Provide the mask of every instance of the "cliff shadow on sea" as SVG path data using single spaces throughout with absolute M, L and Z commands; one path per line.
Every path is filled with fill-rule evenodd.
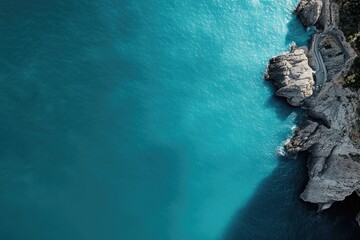
M 223 239 L 230 240 L 259 239 L 348 239 L 360 239 L 360 228 L 356 225 L 355 216 L 360 209 L 360 205 L 358 201 L 358 197 L 354 195 L 346 198 L 344 202 L 335 203 L 332 208 L 321 213 L 317 213 L 317 205 L 303 202 L 299 197 L 307 182 L 307 172 L 306 161 L 307 157 L 303 154 L 293 158 L 279 157 L 279 163 L 275 170 L 266 178 L 261 182 L 256 191 L 245 207 L 239 209 L 230 222 L 223 236 Z
M 360 209 L 359 197 L 355 193 L 349 196 L 343 202 L 335 202 L 330 209 L 317 213 L 317 204 L 306 203 L 300 199 L 299 195 L 304 189 L 308 180 L 307 160 L 309 156 L 303 153 L 296 156 L 283 157 L 279 157 L 277 166 L 270 175 L 263 180 L 252 197 L 245 206 L 242 206 L 234 215 L 222 237 L 227 240 L 260 239 L 329 239 L 360 239 L 360 228 L 355 219 L 357 213 Z M 316 31 L 312 28 L 304 28 L 294 14 L 286 27 L 288 27 L 288 33 L 284 41 L 286 45 L 290 45 L 294 43 L 298 46 L 304 46 L 308 45 L 309 36 Z M 267 104 L 275 106 L 279 117 L 285 118 L 289 110 L 277 110 L 282 107 L 276 98 L 268 99 Z M 315 4 L 312 0 L 312 7 L 317 9 L 310 14 L 320 14 L 321 10 L 321 4 Z M 316 22 L 305 25 L 312 26 Z M 327 180 L 331 183 L 332 179 Z
M 276 87 L 269 81 L 265 81 L 264 79 L 265 84 L 270 90 L 270 91 L 274 93 L 269 97 L 265 103 L 265 106 L 268 107 L 273 108 L 275 112 L 277 117 L 283 121 L 287 119 L 291 114 L 296 113 L 295 118 L 295 123 L 300 123 L 302 119 L 303 119 L 305 114 L 304 113 L 301 109 L 291 106 L 291 105 L 284 107 L 284 99 L 280 97 L 276 96 L 275 91 L 276 93 Z
M 298 46 L 308 46 L 310 40 L 310 36 L 316 32 L 315 29 L 311 28 L 307 28 L 303 25 L 295 14 L 293 14 L 290 20 L 287 24 L 287 31 L 288 29 L 285 39 L 285 43 L 286 45 L 290 45 L 294 43 Z

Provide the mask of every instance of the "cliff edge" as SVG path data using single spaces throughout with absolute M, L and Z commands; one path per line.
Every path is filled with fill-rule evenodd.
M 302 123 L 285 147 L 289 153 L 297 153 L 301 151 L 306 151 L 310 153 L 308 164 L 309 181 L 305 189 L 300 196 L 304 201 L 318 204 L 320 211 L 327 209 L 336 201 L 341 201 L 356 191 L 360 197 L 360 90 L 349 83 L 349 79 L 357 70 L 357 61 L 356 47 L 342 31 L 338 26 L 341 18 L 341 6 L 348 6 L 343 1 L 333 2 L 329 0 L 302 0 L 294 11 L 298 16 L 304 25 L 308 27 L 315 26 L 317 31 L 313 37 L 308 51 L 293 47 L 290 52 L 270 59 L 269 64 L 265 78 L 272 81 L 279 89 L 275 95 L 286 97 L 291 105 L 300 106 L 308 112 L 310 119 Z M 360 225 L 360 212 L 357 218 Z M 355 11 L 359 16 L 360 17 L 360 11 Z

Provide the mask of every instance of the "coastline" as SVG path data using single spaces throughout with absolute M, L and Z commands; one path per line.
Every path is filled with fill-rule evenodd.
M 338 23 L 340 17 L 337 3 L 330 0 L 301 0 L 294 12 L 299 18 L 305 27 L 314 27 L 317 32 L 313 35 L 308 47 L 300 47 L 292 46 L 290 52 L 271 58 L 269 64 L 265 78 L 272 81 L 278 88 L 276 95 L 287 99 L 290 105 L 303 108 L 310 115 L 310 120 L 305 120 L 295 132 L 293 137 L 284 145 L 289 154 L 296 154 L 300 152 L 309 152 L 308 166 L 309 182 L 299 197 L 306 202 L 318 204 L 318 211 L 322 211 L 331 207 L 334 202 L 342 201 L 355 192 L 360 196 L 360 97 L 360 90 L 351 88 L 345 84 L 357 55 L 355 50 L 346 40 L 345 36 Z M 360 212 L 357 219 L 360 225 Z

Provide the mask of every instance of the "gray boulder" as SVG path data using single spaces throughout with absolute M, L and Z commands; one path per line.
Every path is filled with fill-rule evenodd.
M 307 27 L 309 27 L 315 25 L 318 21 L 320 17 L 322 12 L 323 4 L 322 0 L 301 0 L 296 9 L 294 12 L 298 15 L 302 23 Z
M 305 53 L 304 49 L 292 48 L 291 53 L 286 53 L 270 59 L 267 71 L 265 78 L 272 81 L 278 88 L 276 95 L 281 97 L 285 97 L 291 105 L 295 106 L 299 106 L 303 103 L 304 99 L 310 97 L 313 93 L 313 89 L 314 81 L 312 71 L 308 63 L 308 59 Z
M 354 192 L 360 193 L 360 152 L 357 135 L 359 131 L 355 123 L 357 118 L 356 111 L 359 100 L 358 94 L 344 88 L 340 85 L 335 83 L 327 83 L 321 92 L 307 101 L 306 106 L 310 115 L 317 119 L 322 120 L 319 123 L 309 120 L 302 124 L 290 141 L 285 146 L 289 153 L 296 153 L 302 151 L 307 151 L 311 154 L 308 163 L 309 180 L 307 185 L 300 197 L 305 201 L 318 204 L 321 211 L 330 207 L 334 201 L 341 201 Z

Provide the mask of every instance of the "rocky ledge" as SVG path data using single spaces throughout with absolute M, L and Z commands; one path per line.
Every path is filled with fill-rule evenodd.
M 319 204 L 319 210 L 323 210 L 330 207 L 333 202 L 343 200 L 354 192 L 360 193 L 360 150 L 358 147 L 357 136 L 353 134 L 357 129 L 356 123 L 359 100 L 358 94 L 344 88 L 340 84 L 334 83 L 328 83 L 319 95 L 309 98 L 305 106 L 309 114 L 315 120 L 308 120 L 302 124 L 290 141 L 285 146 L 288 152 L 295 153 L 302 151 L 308 151 L 310 155 L 308 162 L 309 181 L 304 191 L 300 197 L 305 201 Z
M 306 151 L 310 153 L 308 164 L 309 181 L 305 189 L 300 196 L 304 201 L 318 204 L 320 212 L 328 208 L 335 202 L 343 200 L 354 192 L 360 195 L 360 91 L 344 87 L 341 83 L 343 79 L 347 74 L 355 56 L 344 40 L 342 33 L 338 34 L 335 30 L 326 30 L 321 36 L 317 35 L 318 41 L 312 41 L 311 51 L 293 48 L 290 53 L 286 53 L 270 59 L 269 64 L 265 78 L 272 81 L 279 89 L 275 95 L 287 98 L 289 103 L 294 106 L 300 106 L 308 112 L 310 119 L 305 121 L 296 131 L 293 137 L 286 143 L 285 147 L 289 153 L 295 153 Z M 320 16 L 324 16 L 325 29 L 334 29 L 338 27 L 331 20 L 331 11 L 325 14 L 320 11 L 325 11 L 323 6 L 329 6 L 329 0 L 302 0 L 295 11 L 305 26 L 313 26 L 318 21 Z M 312 69 L 308 63 L 308 58 L 316 63 L 311 65 L 317 73 L 325 79 L 316 79 L 317 92 L 313 91 L 314 82 Z M 360 212 L 356 218 L 360 226 Z M 329 54 L 330 50 L 336 54 Z
M 313 89 L 314 81 L 312 71 L 308 63 L 308 59 L 305 53 L 305 49 L 297 49 L 293 47 L 291 53 L 286 53 L 276 57 L 270 59 L 266 77 L 267 80 L 271 80 L 278 88 L 276 95 L 281 97 L 285 97 L 291 105 L 296 106 L 300 106 L 303 102 L 305 98 L 310 97 L 313 93 Z
M 299 17 L 301 21 L 306 27 L 310 27 L 315 25 L 318 21 L 320 17 L 322 12 L 323 4 L 322 0 L 301 0 L 294 12 L 294 13 L 298 14 Z

